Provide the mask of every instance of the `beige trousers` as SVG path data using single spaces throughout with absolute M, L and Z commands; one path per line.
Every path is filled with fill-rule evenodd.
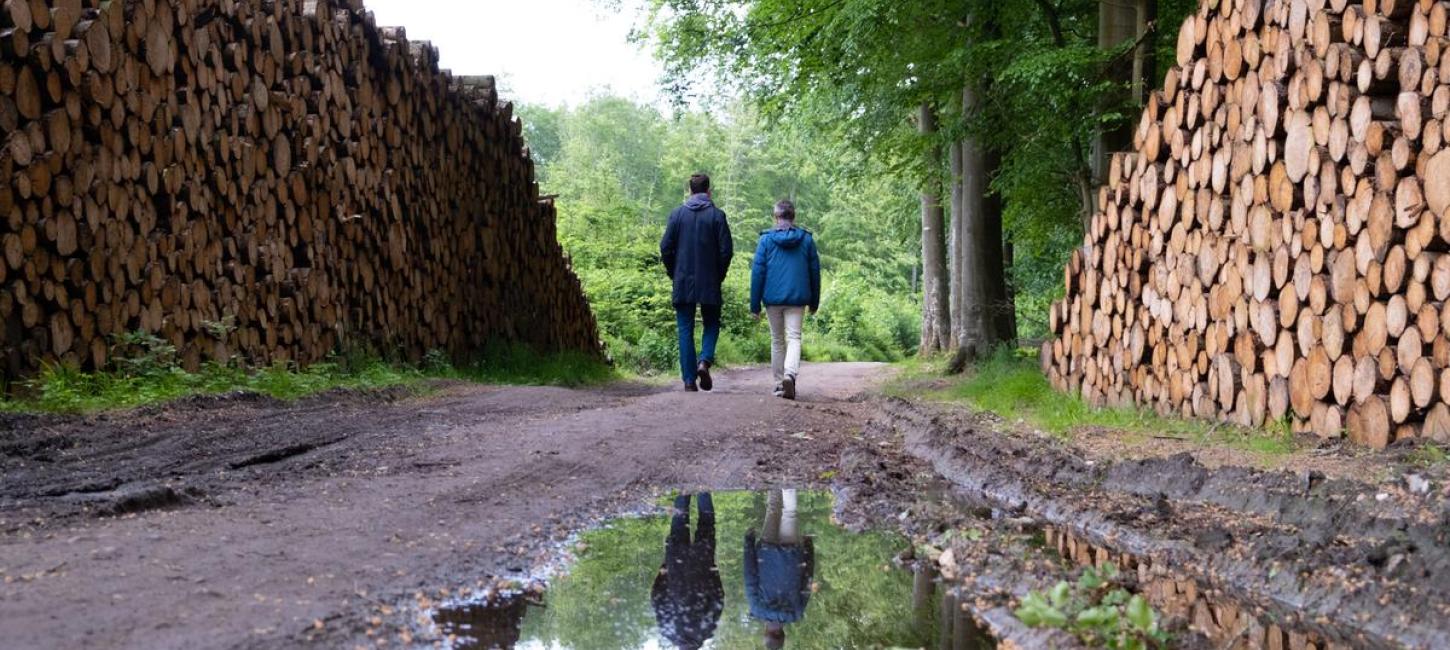
M 794 377 L 798 376 L 801 354 L 802 327 L 806 308 L 801 306 L 768 306 L 766 310 L 771 331 L 772 345 L 771 361 L 775 381 L 778 385 L 787 376 Z
M 766 542 L 778 544 L 796 544 L 801 542 L 797 520 L 797 491 L 793 489 L 778 489 L 771 491 L 767 498 L 767 507 L 763 538 Z

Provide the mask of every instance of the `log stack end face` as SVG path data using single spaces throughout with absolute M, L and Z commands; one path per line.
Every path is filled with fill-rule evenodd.
M 1450 442 L 1450 146 L 1450 28 L 1445 3 L 1431 0 L 1208 0 L 1182 24 L 1176 40 L 1176 64 L 1148 99 L 1130 152 L 1115 154 L 1084 241 L 1065 269 L 1066 296 L 1051 307 L 1052 339 L 1043 346 L 1043 368 L 1058 389 L 1076 392 L 1093 404 L 1137 403 L 1164 413 L 1257 426 L 1286 420 L 1296 430 L 1379 448 L 1410 437 Z
M 542 202 L 511 106 L 499 101 L 491 77 L 456 77 L 438 69 L 435 49 L 406 41 L 401 29 L 377 27 L 359 2 L 336 0 L 165 0 L 138 2 L 0 0 L 0 147 L 0 313 L 5 326 L 0 367 L 6 380 L 32 375 L 45 362 L 96 368 L 107 366 L 122 334 L 144 330 L 174 344 L 186 366 L 238 358 L 257 364 L 315 361 L 341 349 L 362 348 L 412 360 L 438 349 L 461 361 L 495 341 L 521 342 L 546 350 L 601 352 L 593 315 L 554 235 L 554 206 Z

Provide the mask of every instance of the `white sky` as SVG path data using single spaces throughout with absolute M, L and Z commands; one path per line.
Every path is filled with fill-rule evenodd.
M 493 74 L 500 79 L 505 97 L 525 102 L 554 105 L 579 103 L 593 91 L 609 88 L 618 94 L 652 104 L 660 97 L 656 85 L 660 69 L 647 52 L 626 40 L 636 15 L 629 2 L 624 9 L 610 10 L 592 0 L 364 0 L 380 26 L 405 26 L 409 40 L 430 40 L 440 50 L 440 66 L 452 69 L 455 74 Z

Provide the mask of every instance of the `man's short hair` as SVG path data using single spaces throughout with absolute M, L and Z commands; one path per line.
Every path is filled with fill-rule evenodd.
M 787 200 L 781 200 L 776 203 L 774 207 L 774 216 L 779 219 L 794 221 L 796 214 L 795 207 L 791 201 Z
M 710 180 L 708 175 L 703 173 L 696 173 L 689 178 L 688 187 L 691 194 L 698 194 L 710 192 Z

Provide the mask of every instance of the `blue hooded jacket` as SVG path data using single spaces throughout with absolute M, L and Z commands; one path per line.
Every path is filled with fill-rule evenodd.
M 751 313 L 759 313 L 763 305 L 808 306 L 813 312 L 819 307 L 821 286 L 819 257 L 812 235 L 809 231 L 793 226 L 787 229 L 762 230 L 752 266 L 751 301 Z
M 733 241 L 725 213 L 715 206 L 708 194 L 693 194 L 683 205 L 672 212 L 660 245 L 661 258 L 667 272 L 673 283 L 672 304 L 691 304 L 721 305 L 723 301 L 721 288 L 733 254 Z
M 760 620 L 779 623 L 793 623 L 802 619 L 810 597 L 815 565 L 813 539 L 808 536 L 799 544 L 784 545 L 757 541 L 754 529 L 747 533 L 745 541 L 744 572 L 746 594 L 751 616 Z

